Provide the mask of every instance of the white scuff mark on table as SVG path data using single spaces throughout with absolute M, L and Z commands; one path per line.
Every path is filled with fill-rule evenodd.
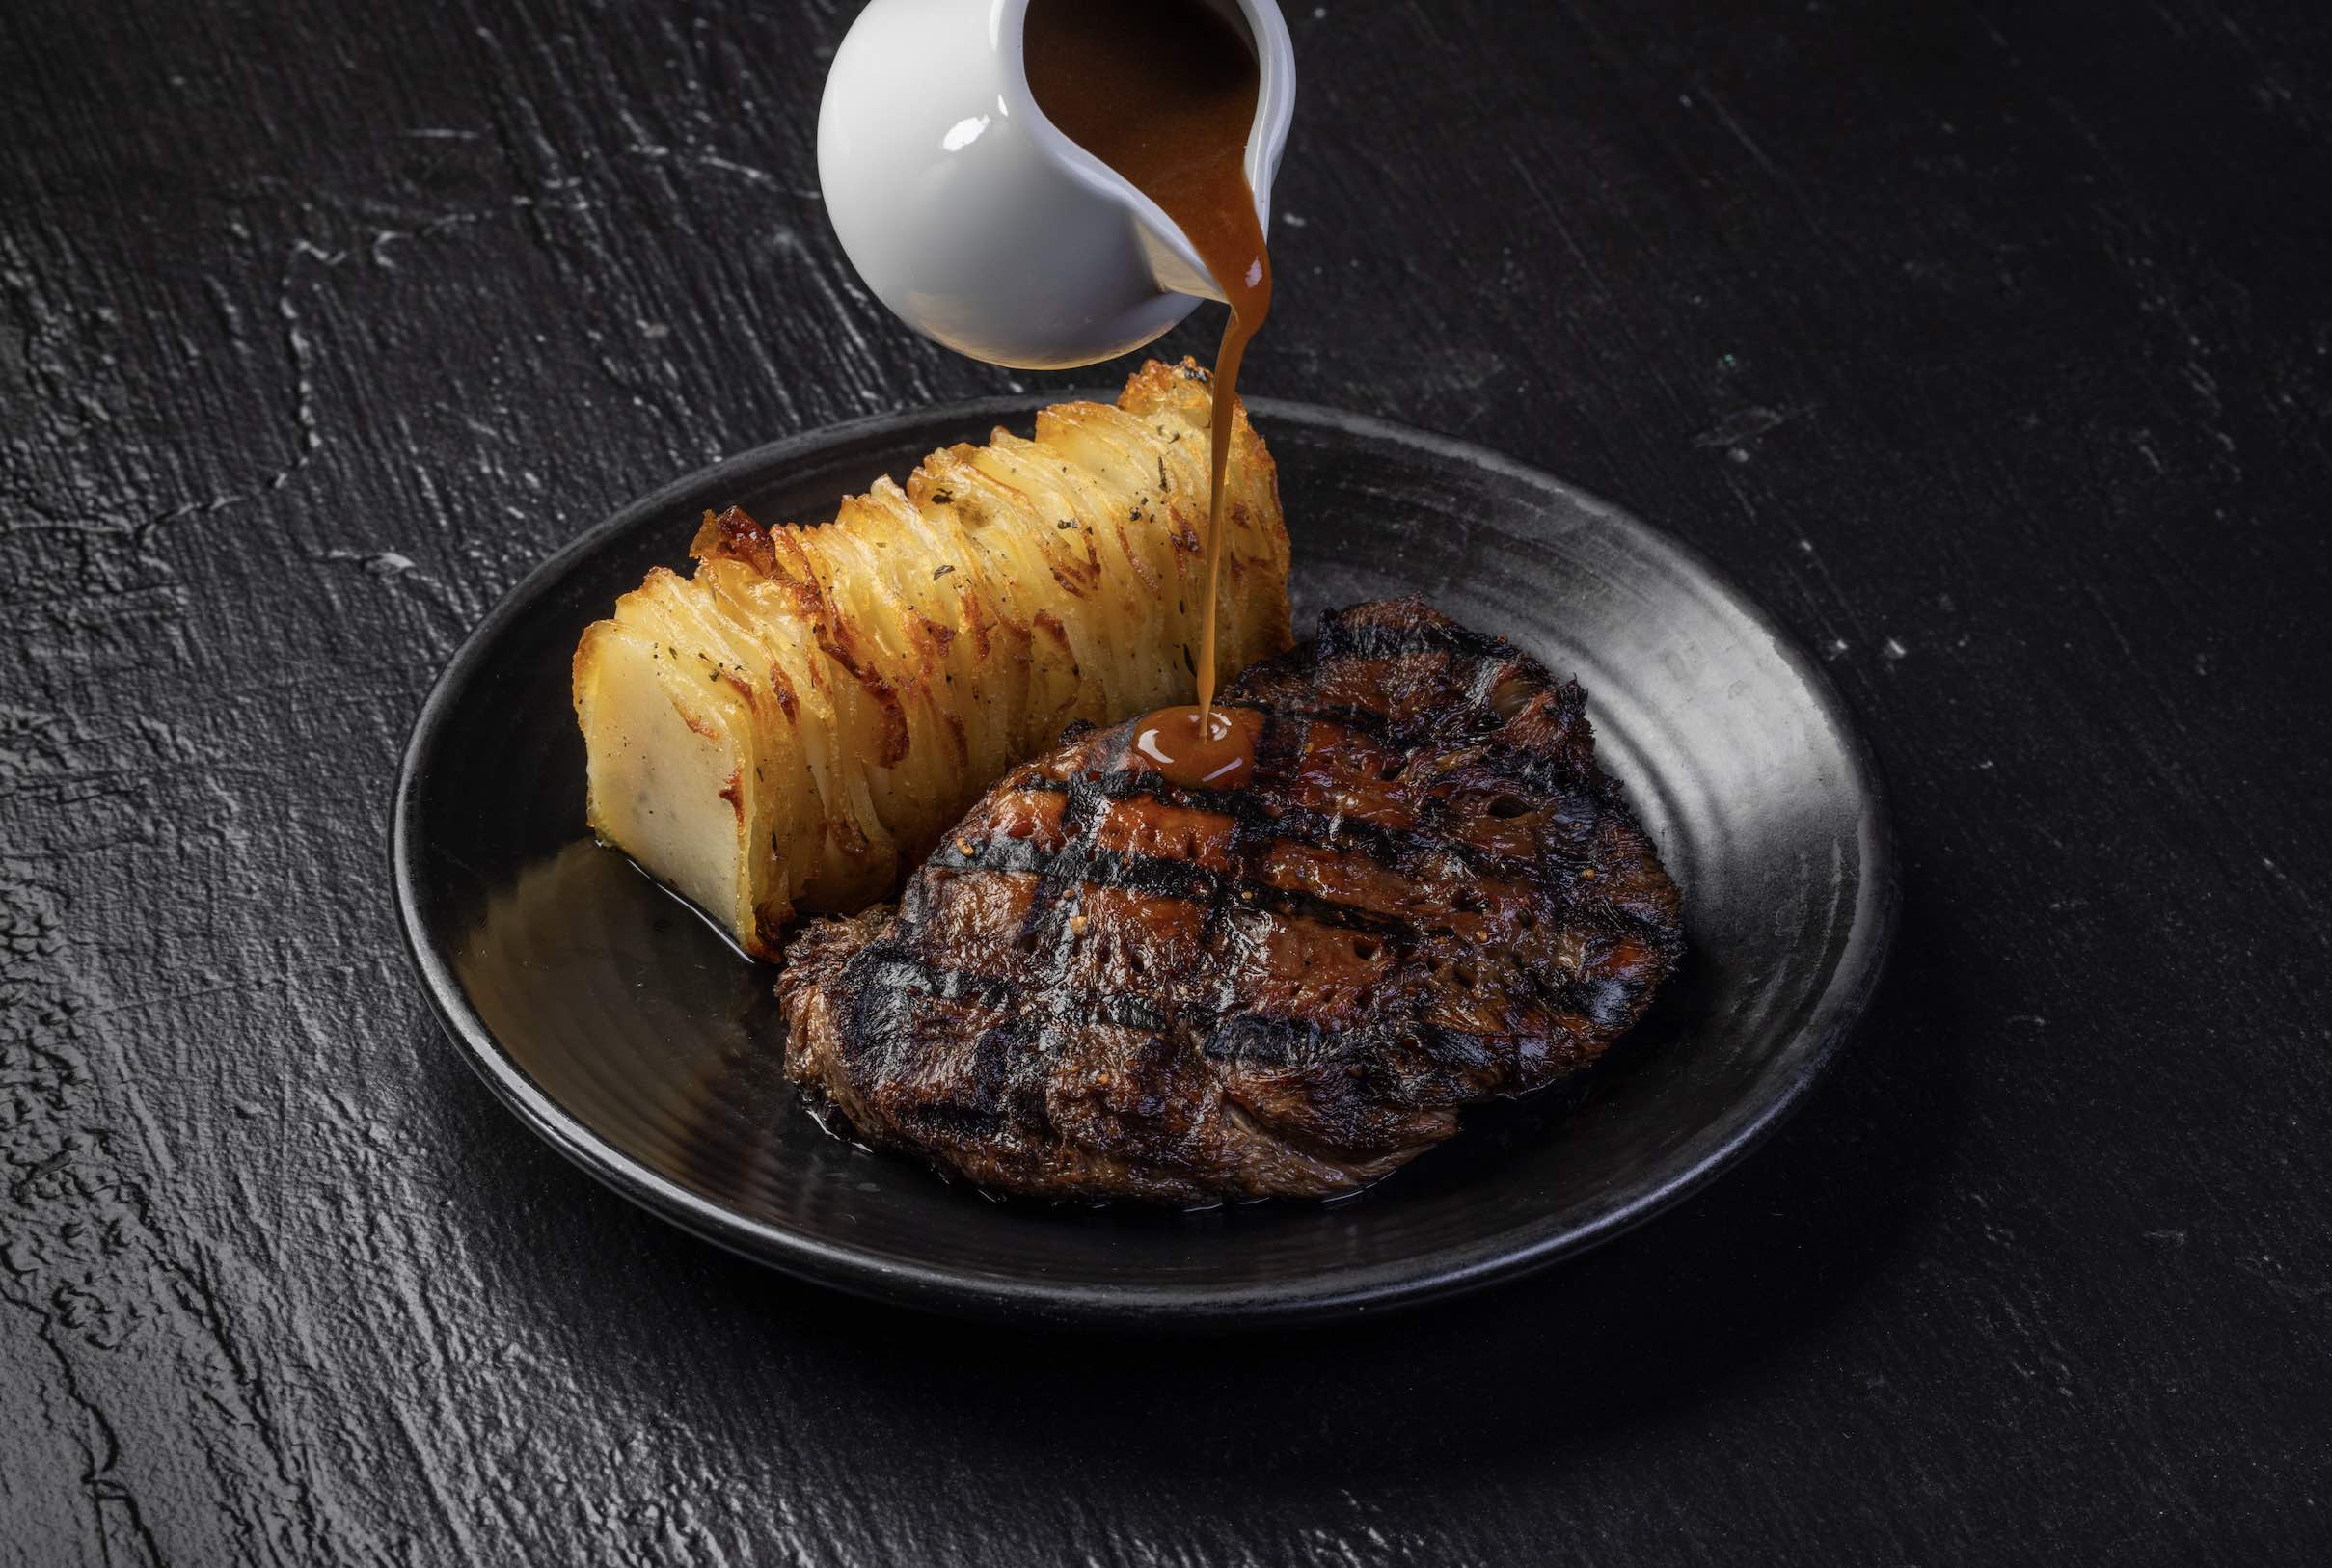
M 1725 416 L 1716 425 L 1693 438 L 1694 446 L 1704 448 L 1733 448 L 1766 434 L 1796 418 L 1803 411 L 1778 409 L 1760 405 L 1753 405 Z
M 393 577 L 415 570 L 417 563 L 411 558 L 395 551 L 369 552 L 345 549 L 334 549 L 326 552 L 318 558 L 327 562 L 357 564 L 375 576 Z

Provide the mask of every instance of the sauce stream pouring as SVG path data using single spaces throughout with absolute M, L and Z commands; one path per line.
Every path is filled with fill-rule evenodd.
M 1198 705 L 1150 716 L 1138 748 L 1181 783 L 1234 783 L 1247 767 L 1243 726 L 1215 721 L 1216 635 L 1227 472 L 1236 384 L 1246 346 L 1268 313 L 1273 286 L 1268 251 L 1243 164 L 1261 90 L 1258 61 L 1227 21 L 1199 0 L 1030 0 L 1022 49 L 1029 85 L 1038 105 L 1058 128 L 1149 196 L 1180 228 L 1231 309 L 1214 367 L 1207 559 L 1208 583 L 1196 677 Z

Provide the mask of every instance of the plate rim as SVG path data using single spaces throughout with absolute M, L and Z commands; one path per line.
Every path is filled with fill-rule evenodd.
M 449 963 L 423 932 L 419 900 L 421 791 L 448 716 L 504 630 L 564 578 L 575 561 L 695 492 L 811 452 L 933 422 L 1010 418 L 1080 397 L 1110 400 L 1107 390 L 1055 389 L 884 412 L 791 435 L 706 464 L 619 506 L 537 563 L 468 632 L 430 686 L 399 761 L 390 813 L 387 854 L 399 935 L 442 1031 L 489 1088 L 537 1136 L 613 1192 L 704 1240 L 794 1278 L 892 1305 L 1009 1321 L 1094 1327 L 1218 1328 L 1288 1325 L 1422 1306 L 1536 1271 L 1613 1240 L 1696 1193 L 1756 1149 L 1797 1110 L 1864 1016 L 1887 967 L 1899 922 L 1900 876 L 1885 780 L 1866 735 L 1828 672 L 1732 575 L 1686 541 L 1588 492 L 1489 447 L 1395 421 L 1292 399 L 1245 398 L 1260 425 L 1278 420 L 1420 449 L 1566 498 L 1694 571 L 1761 633 L 1808 689 L 1841 743 L 1858 811 L 1856 827 L 1861 870 L 1846 942 L 1816 1005 L 1836 997 L 1830 1018 L 1766 1095 L 1738 1100 L 1687 1145 L 1692 1155 L 1643 1190 L 1582 1222 L 1541 1230 L 1527 1225 L 1403 1262 L 1382 1264 L 1295 1285 L 1147 1287 L 1123 1282 L 1064 1283 L 903 1262 L 745 1217 L 627 1156 L 564 1109 L 505 1049 L 468 1000 Z

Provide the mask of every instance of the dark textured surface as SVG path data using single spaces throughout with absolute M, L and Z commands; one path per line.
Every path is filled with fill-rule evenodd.
M 387 781 L 422 689 L 463 630 L 536 558 L 620 500 L 717 453 L 864 411 L 1006 388 L 1007 378 L 908 339 L 839 267 L 812 188 L 813 95 L 837 8 L 778 3 L 403 9 L 16 2 L 0 11 L 0 1561 L 139 1561 L 1708 1562 L 1780 1554 L 1865 1562 L 2318 1561 L 2332 1527 L 2332 1229 L 2325 773 L 2332 388 L 2332 16 L 2303 1 L 2103 3 L 1296 5 L 1304 97 L 1281 189 L 1280 300 L 1253 385 L 1487 440 L 1670 527 L 1727 565 L 1832 662 L 1892 777 L 1908 879 L 1904 940 L 1875 1025 L 1778 1140 L 1695 1203 L 1573 1267 L 1388 1326 L 1201 1347 L 1017 1338 L 881 1313 L 731 1262 L 583 1180 L 454 1064 L 402 962 L 380 884 Z

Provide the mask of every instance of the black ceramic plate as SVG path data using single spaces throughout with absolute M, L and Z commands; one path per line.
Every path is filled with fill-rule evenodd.
M 696 916 L 583 832 L 583 751 L 569 707 L 569 660 L 580 632 L 656 563 L 680 565 L 700 511 L 737 501 L 769 520 L 828 516 L 838 497 L 1002 421 L 1026 429 L 1038 398 L 1012 398 L 870 420 L 778 444 L 723 463 L 627 508 L 548 561 L 483 622 L 440 680 L 411 740 L 393 813 L 393 875 L 404 930 L 425 987 L 466 1059 L 531 1128 L 621 1193 L 707 1238 L 803 1278 L 918 1307 L 1050 1321 L 1248 1323 L 1319 1318 L 1468 1290 L 1580 1251 L 1672 1203 L 1739 1157 L 1799 1099 L 1871 995 L 1891 933 L 1895 896 L 1886 828 L 1870 763 L 1829 684 L 1767 616 L 1677 542 L 1550 478 L 1477 447 L 1312 407 L 1256 400 L 1251 411 L 1277 459 L 1294 547 L 1298 635 L 1320 608 L 1414 590 L 1471 626 L 1505 635 L 1586 687 L 1601 760 L 1622 782 L 1685 895 L 1692 956 L 1644 1024 L 1585 1084 L 1483 1113 L 1458 1138 L 1365 1194 L 1334 1203 L 1271 1203 L 1195 1214 L 998 1203 L 900 1158 L 862 1151 L 821 1131 L 781 1078 L 771 969 L 746 962 Z

